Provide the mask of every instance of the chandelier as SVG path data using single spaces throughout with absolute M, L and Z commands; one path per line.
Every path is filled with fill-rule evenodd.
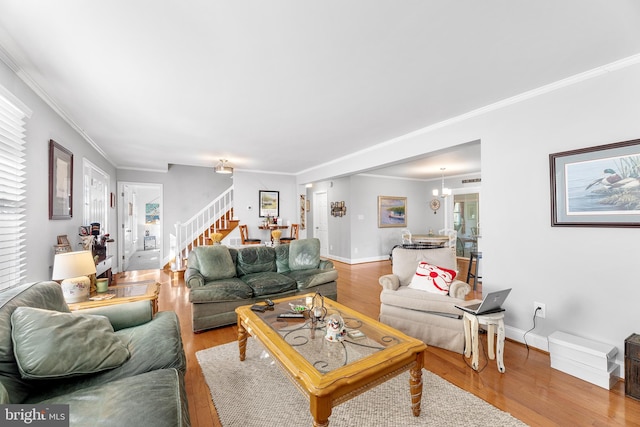
M 444 168 L 440 168 L 442 177 L 441 180 L 441 190 L 435 189 L 433 191 L 433 196 L 437 196 L 440 195 L 440 197 L 444 198 L 452 194 L 452 193 L 451 189 L 445 187 L 444 184 L 444 172 L 446 168 L 442 167 Z

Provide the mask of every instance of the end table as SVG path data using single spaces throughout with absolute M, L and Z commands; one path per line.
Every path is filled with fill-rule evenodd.
M 496 359 L 498 371 L 504 374 L 505 368 L 503 359 L 504 351 L 505 330 L 504 327 L 504 312 L 492 313 L 491 314 L 477 315 L 465 312 L 463 318 L 463 324 L 465 335 L 465 346 L 464 353 L 465 357 L 472 357 L 472 368 L 477 371 L 478 369 L 479 350 L 478 339 L 478 331 L 479 325 L 487 325 L 488 358 L 492 360 Z M 497 333 L 497 341 L 494 348 L 494 337 Z

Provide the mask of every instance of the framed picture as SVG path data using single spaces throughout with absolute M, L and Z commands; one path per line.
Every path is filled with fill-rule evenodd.
M 378 196 L 378 227 L 382 228 L 385 227 L 406 227 L 407 225 L 406 211 L 407 205 L 407 197 Z
M 116 197 L 114 193 L 112 191 L 110 194 L 110 206 L 111 208 L 115 208 L 116 206 Z
M 159 203 L 146 203 L 145 208 L 145 224 L 159 224 Z
M 640 139 L 550 154 L 551 226 L 592 227 L 640 227 Z
M 267 191 L 259 190 L 259 217 L 279 217 L 279 191 Z
M 72 219 L 73 195 L 73 154 L 69 151 L 51 139 L 49 145 L 49 219 L 53 220 L 68 219 Z

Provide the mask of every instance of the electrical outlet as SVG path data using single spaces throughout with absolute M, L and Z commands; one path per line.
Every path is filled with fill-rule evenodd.
M 537 302 L 534 302 L 534 308 L 535 314 L 537 317 L 544 318 L 546 317 L 546 304 Z

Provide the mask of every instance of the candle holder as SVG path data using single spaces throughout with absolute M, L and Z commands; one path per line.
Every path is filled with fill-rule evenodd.
M 313 320 L 318 321 L 324 321 L 325 317 L 327 314 L 327 310 L 324 305 L 324 297 L 317 291 L 313 297 L 309 315 Z

